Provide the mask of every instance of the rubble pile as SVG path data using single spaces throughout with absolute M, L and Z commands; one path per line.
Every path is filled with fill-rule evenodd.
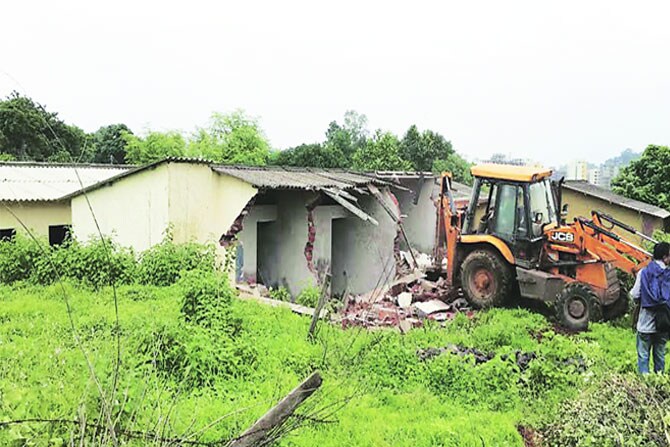
M 467 356 L 473 356 L 476 365 L 488 362 L 494 358 L 496 354 L 492 352 L 484 352 L 475 348 L 465 347 L 458 345 L 450 344 L 444 347 L 436 348 L 432 347 L 418 350 L 417 353 L 418 358 L 422 361 L 428 360 L 438 356 L 444 353 L 448 353 L 462 357 Z M 518 350 L 512 355 L 503 354 L 500 357 L 504 362 L 511 358 L 516 364 L 521 372 L 525 371 L 528 367 L 531 361 L 537 358 L 535 351 L 527 353 Z
M 441 278 L 436 281 L 430 281 L 426 279 L 424 274 L 419 271 L 415 271 L 366 294 L 346 297 L 343 310 L 339 319 L 343 328 L 355 326 L 372 327 L 397 327 L 403 332 L 423 324 L 423 320 L 428 319 L 443 322 L 453 319 L 458 312 L 465 312 L 468 317 L 472 316 L 472 311 L 459 290 L 448 287 L 445 280 Z

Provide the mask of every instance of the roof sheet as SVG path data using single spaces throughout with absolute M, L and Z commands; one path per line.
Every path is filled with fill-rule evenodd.
M 486 164 L 476 165 L 471 168 L 471 172 L 473 176 L 478 177 L 527 182 L 538 180 L 551 176 L 553 170 L 541 167 L 497 164 Z
M 607 189 L 591 184 L 586 181 L 578 181 L 570 180 L 564 182 L 563 187 L 568 189 L 601 199 L 611 203 L 615 204 L 646 214 L 658 217 L 664 219 L 670 217 L 670 212 L 662 208 L 643 202 L 627 198 Z
M 109 165 L 82 165 L 66 164 L 28 163 L 6 162 L 8 163 L 0 163 L 0 201 L 52 201 L 60 199 L 82 188 L 105 180 L 126 171 L 129 167 Z
M 384 185 L 388 183 L 372 175 L 343 170 L 308 168 L 268 167 L 248 167 L 217 165 L 213 165 L 212 169 L 216 172 L 234 177 L 249 183 L 258 188 L 287 189 L 303 189 L 314 190 L 325 188 L 349 189 L 370 184 Z

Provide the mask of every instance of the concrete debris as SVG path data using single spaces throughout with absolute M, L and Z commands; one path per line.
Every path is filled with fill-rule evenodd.
M 401 292 L 397 297 L 397 304 L 402 308 L 407 308 L 411 306 L 413 299 L 413 295 L 409 292 Z
M 344 327 L 360 326 L 369 328 L 382 327 L 398 327 L 402 333 L 407 332 L 408 328 L 422 326 L 424 320 L 428 319 L 443 323 L 453 319 L 457 313 L 462 312 L 469 318 L 473 316 L 473 312 L 466 301 L 461 295 L 460 291 L 447 287 L 445 280 L 441 278 L 436 281 L 428 281 L 422 272 L 415 271 L 366 294 L 357 296 L 348 296 L 345 300 L 343 309 L 336 319 Z
M 407 289 L 407 286 L 425 277 L 424 273 L 418 271 L 414 271 L 393 281 L 365 294 L 360 296 L 361 299 L 368 302 L 374 302 L 388 295 L 395 297 L 402 292 Z
M 417 310 L 419 316 L 424 317 L 440 312 L 445 312 L 451 309 L 450 305 L 440 300 L 436 299 L 433 299 L 428 301 L 415 303 L 414 306 Z
M 261 284 L 250 285 L 246 284 L 237 284 L 236 287 L 239 299 L 244 300 L 251 300 L 274 307 L 286 307 L 292 310 L 294 313 L 307 316 L 313 316 L 316 309 L 295 303 L 284 301 L 276 300 L 269 297 L 269 292 L 267 288 Z M 325 318 L 329 315 L 327 309 L 322 309 L 319 315 L 320 318 Z
M 496 354 L 492 352 L 486 352 L 473 348 L 465 347 L 458 345 L 450 344 L 444 347 L 436 348 L 432 347 L 418 350 L 417 355 L 421 361 L 429 360 L 444 353 L 448 353 L 462 357 L 469 356 L 473 356 L 476 365 L 482 364 L 487 362 L 494 358 Z M 533 352 L 527 353 L 518 350 L 512 355 L 501 355 L 500 358 L 504 361 L 511 359 L 515 362 L 521 372 L 525 371 L 528 367 L 531 361 L 536 359 L 537 355 Z
M 417 269 L 424 272 L 431 269 L 434 265 L 434 261 L 433 257 L 425 253 L 421 253 L 414 250 L 412 252 L 399 250 L 400 264 L 398 267 L 400 271 L 410 271 L 414 269 Z M 414 259 L 412 258 L 412 254 L 414 254 Z M 415 258 L 416 264 L 414 261 Z

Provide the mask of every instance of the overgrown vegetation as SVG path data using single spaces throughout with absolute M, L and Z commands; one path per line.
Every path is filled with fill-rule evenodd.
M 146 251 L 139 257 L 131 250 L 121 247 L 110 239 L 94 240 L 84 243 L 74 240 L 69 240 L 61 246 L 50 246 L 45 239 L 34 239 L 19 232 L 12 240 L 0 242 L 0 283 L 11 284 L 24 281 L 36 285 L 48 285 L 56 282 L 59 278 L 71 280 L 96 289 L 113 284 L 138 284 L 165 286 L 173 284 L 179 280 L 184 272 L 195 270 L 215 271 L 217 267 L 216 255 L 213 246 L 194 243 L 173 244 L 168 233 L 165 240 Z
M 500 309 L 480 313 L 470 320 L 461 314 L 444 328 L 432 324 L 403 336 L 395 331 L 369 332 L 323 324 L 316 343 L 306 341 L 309 320 L 284 309 L 235 300 L 233 291 L 220 274 L 197 268 L 167 287 L 125 285 L 118 288 L 121 327 L 122 365 L 119 381 L 121 399 L 115 409 L 123 429 L 152 430 L 160 419 L 165 435 L 202 432 L 196 437 L 203 440 L 228 439 L 238 434 L 313 370 L 321 370 L 325 387 L 313 398 L 315 407 L 347 405 L 326 419 L 336 421 L 328 424 L 311 424 L 281 444 L 297 446 L 523 445 L 516 426 L 520 424 L 538 429 L 555 445 L 611 445 L 611 422 L 630 420 L 630 425 L 616 426 L 626 439 L 635 439 L 638 445 L 651 445 L 664 428 L 665 406 L 646 408 L 649 392 L 631 403 L 638 410 L 628 413 L 626 388 L 612 385 L 623 381 L 632 388 L 667 389 L 667 383 L 644 384 L 634 375 L 635 355 L 632 331 L 597 323 L 589 333 L 568 336 L 557 333 L 544 317 L 524 310 Z M 60 286 L 35 286 L 26 281 L 0 287 L 0 341 L 0 420 L 43 418 L 96 419 L 101 404 L 80 353 L 71 337 Z M 96 373 L 107 385 L 113 372 L 115 338 L 111 288 L 90 290 L 66 284 L 66 291 L 85 350 L 92 353 Z M 75 427 L 35 423 L 0 428 L 0 444 L 35 438 L 38 443 L 52 439 L 66 440 Z M 423 360 L 417 354 L 420 350 L 454 344 L 492 353 L 492 359 L 481 364 L 472 356 L 446 352 Z M 536 357 L 520 367 L 516 353 L 534 353 Z M 582 417 L 589 417 L 589 425 L 575 430 Z M 639 429 L 631 422 L 645 419 L 651 421 Z M 596 418 L 598 407 L 606 405 L 602 418 Z M 653 394 L 662 403 L 666 394 Z M 228 414 L 233 414 L 208 427 L 211 423 Z
M 67 440 L 82 434 L 79 425 L 38 422 L 3 426 L 2 421 L 33 419 L 98 420 L 111 396 L 98 393 L 81 351 L 87 353 L 103 390 L 110 390 L 116 376 L 119 390 L 111 410 L 117 429 L 156 433 L 157 423 L 163 436 L 190 436 L 205 441 L 229 439 L 238 434 L 312 371 L 321 370 L 325 385 L 304 410 L 332 423 L 310 423 L 296 436 L 283 439 L 282 446 L 524 445 L 517 428 L 531 429 L 548 445 L 582 446 L 619 445 L 668 445 L 670 382 L 664 377 L 639 378 L 635 373 L 635 337 L 624 320 L 613 324 L 593 324 L 589 332 L 573 335 L 560 334 L 543 316 L 522 309 L 495 309 L 469 318 L 461 313 L 444 327 L 429 323 L 404 335 L 392 330 L 370 332 L 322 324 L 315 343 L 306 339 L 309 320 L 285 310 L 237 300 L 226 276 L 218 270 L 214 248 L 195 244 L 173 244 L 170 238 L 139 256 L 107 240 L 83 244 L 73 241 L 55 249 L 19 234 L 13 241 L 0 243 L 0 374 L 0 443 L 69 445 Z M 307 286 L 295 302 L 315 306 L 321 290 Z M 120 339 L 121 359 L 118 377 L 114 373 L 117 335 Z M 270 292 L 274 298 L 289 300 L 288 292 L 281 288 Z M 115 324 L 114 299 L 120 310 L 118 331 Z M 130 437 L 128 445 L 144 445 L 143 441 Z M 56 284 L 55 266 L 65 282 Z M 114 277 L 116 294 L 108 285 Z M 78 337 L 73 338 L 71 317 Z M 65 299 L 73 312 L 68 315 Z

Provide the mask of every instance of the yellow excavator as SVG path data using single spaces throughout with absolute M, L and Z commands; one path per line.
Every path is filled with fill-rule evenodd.
M 519 296 L 542 301 L 555 307 L 559 322 L 570 330 L 585 330 L 589 322 L 619 316 L 628 309 L 627 294 L 620 285 L 617 270 L 634 275 L 651 260 L 650 253 L 613 232 L 618 229 L 655 243 L 653 239 L 607 214 L 594 210 L 590 218 L 580 217 L 566 225 L 567 205 L 561 205 L 561 182 L 552 183 L 552 170 L 536 167 L 487 164 L 472 167 L 474 184 L 469 205 L 464 209 L 457 209 L 452 193 L 451 174 L 445 173 L 441 176 L 440 213 L 444 225 L 446 248 L 446 279 L 449 286 L 461 287 L 467 300 L 477 308 L 499 306 Z

